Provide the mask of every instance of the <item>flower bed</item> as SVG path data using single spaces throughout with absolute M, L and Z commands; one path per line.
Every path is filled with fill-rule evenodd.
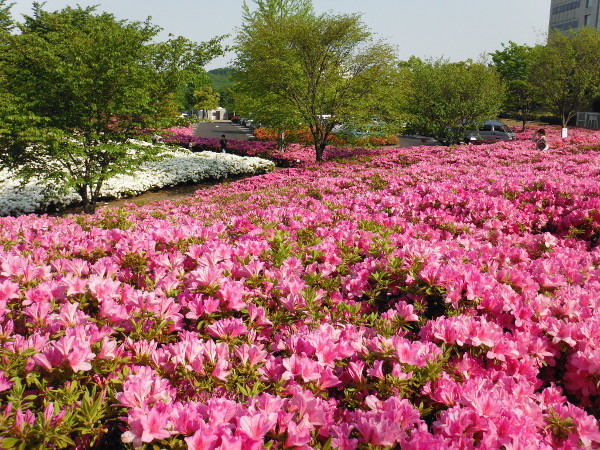
M 589 133 L 576 143 L 551 137 L 551 150 L 541 154 L 526 140 L 477 146 L 411 148 L 366 153 L 302 169 L 287 169 L 206 190 L 185 202 L 166 202 L 61 219 L 34 216 L 0 219 L 0 327 L 0 433 L 3 447 L 26 445 L 89 447 L 101 440 L 105 448 L 118 448 L 119 442 L 138 447 L 148 443 L 163 448 L 389 448 L 597 448 L 599 444 L 600 320 L 600 135 Z
M 315 151 L 313 147 L 304 143 L 289 144 L 284 151 L 279 151 L 276 147 L 276 143 L 271 141 L 246 141 L 228 140 L 228 152 L 242 156 L 256 156 L 273 161 L 277 166 L 286 168 L 293 167 L 305 167 L 315 162 Z M 201 150 L 220 152 L 219 140 L 212 138 L 204 138 L 193 136 L 193 127 L 176 127 L 166 130 L 163 134 L 164 142 L 190 148 L 194 151 L 203 151 Z M 343 142 L 338 139 L 333 141 L 333 145 L 327 147 L 324 153 L 324 159 L 329 160 L 361 155 L 367 152 L 377 152 L 377 149 L 347 148 L 340 148 Z M 397 137 L 389 136 L 382 140 L 373 141 L 368 145 L 393 145 L 398 143 Z M 263 134 L 263 138 L 269 138 L 270 134 Z M 264 130 L 260 128 L 255 131 Z
M 350 145 L 357 147 L 366 147 L 389 146 L 397 145 L 399 141 L 397 136 L 392 134 L 367 134 L 363 136 L 350 139 L 346 137 L 334 133 L 331 138 L 330 143 L 332 146 L 339 147 Z M 298 130 L 285 130 L 285 136 L 287 141 L 305 146 L 310 146 L 313 141 L 313 138 L 308 129 L 300 129 Z M 253 134 L 257 140 L 270 142 L 277 141 L 278 137 L 278 133 L 275 129 L 262 127 L 254 130 Z
M 195 153 L 182 149 L 167 150 L 167 158 L 160 161 L 147 163 L 133 175 L 119 175 L 112 177 L 105 182 L 101 191 L 102 197 L 107 199 L 134 196 L 148 191 L 190 182 L 197 182 L 209 179 L 222 179 L 227 177 L 246 174 L 250 175 L 265 173 L 274 169 L 274 163 L 263 159 L 251 157 L 241 157 L 229 154 L 217 154 L 210 152 Z M 22 188 L 19 181 L 14 178 L 9 170 L 0 170 L 0 216 L 14 215 L 45 211 L 52 205 L 61 208 L 81 202 L 80 196 L 72 190 L 61 195 L 54 186 L 33 179 Z

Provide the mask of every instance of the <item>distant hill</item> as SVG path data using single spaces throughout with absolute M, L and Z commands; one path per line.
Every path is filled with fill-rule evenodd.
M 228 68 L 220 68 L 216 69 L 210 70 L 207 73 L 212 82 L 212 86 L 213 90 L 218 92 L 222 92 L 228 87 L 232 84 L 232 76 L 234 72 L 234 69 Z

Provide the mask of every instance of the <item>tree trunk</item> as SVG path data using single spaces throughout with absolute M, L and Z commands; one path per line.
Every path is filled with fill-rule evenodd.
M 318 162 L 322 162 L 323 160 L 323 156 L 326 145 L 326 143 L 325 142 L 321 142 L 319 143 L 315 143 L 316 155 L 316 161 Z
M 324 151 L 328 142 L 329 134 L 328 130 L 320 128 L 320 125 L 310 126 L 316 153 L 316 162 L 323 162 L 323 157 Z
M 94 214 L 96 210 L 96 202 L 94 201 L 89 201 L 84 207 L 83 212 L 87 214 Z
M 94 214 L 96 209 L 96 203 L 95 199 L 91 198 L 88 192 L 88 186 L 79 186 L 77 190 L 82 199 L 83 212 L 87 214 Z
M 285 135 L 284 131 L 279 131 L 277 142 L 278 150 L 282 152 L 285 150 Z

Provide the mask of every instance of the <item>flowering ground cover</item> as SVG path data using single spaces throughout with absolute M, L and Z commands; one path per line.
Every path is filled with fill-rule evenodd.
M 398 145 L 399 140 L 397 136 L 393 134 L 375 133 L 365 133 L 361 135 L 351 137 L 343 135 L 339 133 L 335 133 L 331 136 L 330 145 L 337 147 L 342 147 L 351 145 L 355 147 L 366 147 L 389 146 Z M 286 141 L 303 144 L 308 147 L 314 141 L 309 129 L 297 129 L 295 130 L 285 130 Z M 278 133 L 275 129 L 264 127 L 254 129 L 253 133 L 256 139 L 260 141 L 276 142 L 278 138 Z
M 291 162 L 288 156 L 277 150 L 275 142 L 244 141 L 232 139 L 228 141 L 227 153 L 242 156 L 249 156 L 265 158 L 276 162 L 281 166 L 290 166 Z M 173 127 L 163 131 L 161 134 L 165 143 L 183 146 L 195 152 L 202 151 L 207 151 L 220 152 L 220 139 L 199 137 L 193 135 L 194 131 L 193 126 L 185 127 Z
M 105 182 L 102 189 L 102 197 L 108 199 L 131 197 L 148 191 L 190 182 L 212 179 L 216 180 L 238 175 L 251 175 L 269 172 L 275 168 L 273 162 L 253 157 L 241 157 L 229 154 L 224 155 L 211 152 L 192 153 L 188 150 L 175 147 L 166 151 L 167 158 L 159 161 L 145 163 L 134 175 L 120 175 L 112 177 Z M 0 171 L 0 216 L 24 214 L 38 211 L 46 211 L 51 205 L 59 209 L 80 202 L 82 198 L 73 190 L 61 193 L 54 187 L 37 179 L 33 179 L 24 186 L 12 174 L 10 170 L 4 169 Z
M 540 154 L 527 140 L 477 146 L 423 147 L 356 154 L 319 165 L 282 170 L 210 189 L 186 200 L 101 211 L 94 215 L 63 218 L 28 216 L 0 219 L 0 433 L 3 447 L 126 447 L 212 449 L 308 448 L 437 449 L 597 448 L 600 444 L 600 182 L 600 134 L 581 132 L 564 141 L 550 133 L 551 150 Z
M 287 145 L 284 151 L 278 151 L 276 141 L 248 141 L 228 140 L 228 152 L 242 156 L 250 156 L 263 158 L 272 161 L 279 167 L 305 167 L 314 163 L 315 159 L 315 152 L 314 147 L 296 143 Z M 194 151 L 209 151 L 220 152 L 220 144 L 218 139 L 193 136 L 193 126 L 187 127 L 174 127 L 167 130 L 162 134 L 165 142 L 190 148 Z M 373 148 L 365 149 L 340 147 L 342 140 L 334 139 L 332 145 L 327 147 L 324 154 L 325 159 L 338 159 L 350 156 L 356 156 L 360 154 L 377 154 L 381 149 Z M 390 136 L 385 139 L 375 139 L 369 145 L 397 145 L 399 138 Z M 265 139 L 272 136 L 261 135 Z M 264 130 L 260 128 L 254 131 Z

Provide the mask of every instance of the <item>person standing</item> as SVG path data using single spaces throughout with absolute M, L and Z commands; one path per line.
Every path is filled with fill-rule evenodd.
M 220 143 L 220 148 L 222 153 L 226 153 L 227 145 L 227 140 L 225 135 L 224 134 L 221 136 Z
M 542 151 L 548 150 L 549 147 L 545 131 L 544 129 L 539 129 L 534 135 L 532 140 L 536 143 L 536 149 Z

